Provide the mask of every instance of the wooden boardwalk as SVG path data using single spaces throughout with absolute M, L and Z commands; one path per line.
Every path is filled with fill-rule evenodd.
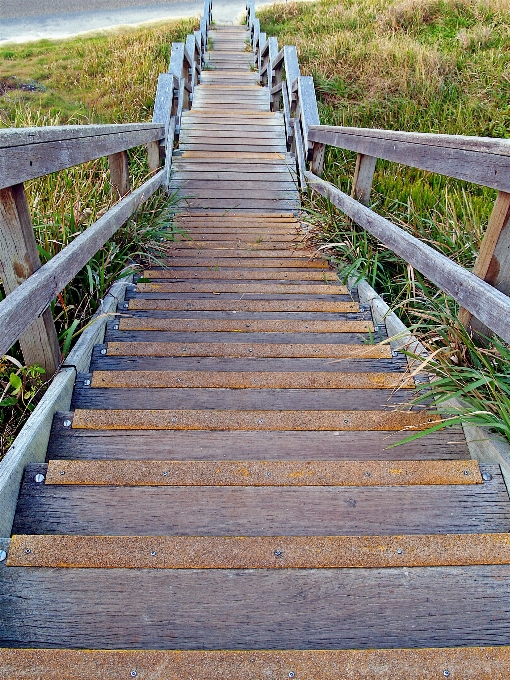
M 433 411 L 397 409 L 410 395 L 405 356 L 380 343 L 387 334 L 359 304 L 357 292 L 343 287 L 327 263 L 305 248 L 297 212 L 299 198 L 280 113 L 270 113 L 268 89 L 259 86 L 243 27 L 217 27 L 209 33 L 213 45 L 190 111 L 184 114 L 170 188 L 179 194 L 178 239 L 168 247 L 166 267 L 151 269 L 127 293 L 101 344 L 94 349 L 89 372 L 78 374 L 71 411 L 56 414 L 45 463 L 27 466 L 18 504 L 7 563 L 0 563 L 0 639 L 1 653 L 0 678 L 308 678 L 503 678 L 510 659 L 506 646 L 510 639 L 510 501 L 499 467 L 472 462 L 461 428 L 451 428 L 395 448 L 387 448 L 404 436 L 402 429 L 426 427 L 440 416 Z M 75 650 L 133 650 L 124 654 Z M 464 649 L 490 645 L 494 650 Z

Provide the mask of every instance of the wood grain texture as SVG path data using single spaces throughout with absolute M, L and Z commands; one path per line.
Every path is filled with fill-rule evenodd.
M 285 535 L 309 536 L 314 535 L 383 535 L 453 533 L 507 533 L 510 520 L 510 506 L 506 489 L 498 466 L 481 466 L 482 471 L 490 471 L 493 476 L 490 482 L 466 486 L 324 487 L 181 487 L 54 486 L 35 482 L 35 473 L 46 474 L 46 465 L 36 464 L 27 467 L 12 532 L 17 534 L 124 535 L 244 535 L 248 536 Z
M 136 146 L 163 139 L 165 135 L 165 129 L 160 124 L 141 123 L 120 125 L 63 126 L 44 128 L 9 129 L 0 131 L 0 189 L 91 160 L 123 151 Z

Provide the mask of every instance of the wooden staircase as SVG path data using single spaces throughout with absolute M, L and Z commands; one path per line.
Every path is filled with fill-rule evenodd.
M 386 328 L 374 325 L 369 308 L 360 307 L 356 291 L 342 287 L 327 262 L 305 248 L 297 211 L 299 198 L 280 113 L 270 113 L 268 89 L 259 87 L 242 27 L 217 26 L 209 34 L 213 45 L 190 111 L 184 114 L 170 188 L 179 194 L 178 237 L 168 248 L 166 267 L 148 270 L 128 292 L 101 345 L 95 347 L 89 373 L 77 375 L 71 411 L 56 414 L 45 463 L 28 465 L 21 489 L 7 561 L 0 564 L 0 678 L 149 678 L 154 679 L 237 678 L 317 680 L 363 678 L 508 678 L 510 663 L 510 501 L 499 467 L 471 461 L 462 430 L 455 427 L 391 449 L 411 429 L 427 427 L 440 417 L 435 411 L 401 407 L 411 394 L 405 357 L 385 344 Z

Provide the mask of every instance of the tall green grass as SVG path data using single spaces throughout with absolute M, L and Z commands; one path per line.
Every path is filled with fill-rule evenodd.
M 313 3 L 288 2 L 260 11 L 261 29 L 279 38 L 279 44 L 296 44 L 302 73 L 314 76 L 322 124 L 453 134 L 510 137 L 510 4 L 505 0 L 323 0 Z M 510 356 L 507 346 L 498 339 L 476 339 L 458 322 L 456 305 L 424 277 L 371 236 L 353 224 L 319 196 L 307 200 L 307 213 L 321 247 L 338 264 L 341 277 L 366 278 L 419 336 L 436 358 L 427 367 L 440 378 L 433 389 L 437 398 L 454 392 L 468 404 L 465 417 L 473 413 L 510 439 L 510 424 L 507 417 Z M 496 195 L 493 190 L 392 163 L 378 160 L 371 198 L 371 208 L 468 269 L 473 267 Z M 326 152 L 324 177 L 350 194 L 355 165 L 355 154 L 330 147 Z M 490 416 L 479 415 L 486 409 Z
M 172 42 L 181 41 L 196 28 L 196 19 L 158 25 L 153 27 L 61 41 L 49 41 L 0 47 L 0 127 L 20 127 L 68 124 L 142 122 L 151 120 L 158 74 L 167 70 Z M 114 279 L 128 275 L 162 255 L 163 241 L 172 236 L 170 217 L 172 199 L 158 191 L 105 245 L 51 304 L 64 357 L 98 306 Z M 117 201 L 110 183 L 107 159 L 100 159 L 28 182 L 25 185 L 41 261 L 46 262 L 107 211 Z M 0 359 L 0 455 L 8 448 L 45 387 L 45 377 L 37 368 L 24 366 L 19 348 L 14 346 L 7 357 Z M 132 189 L 140 186 L 150 176 L 145 148 L 139 147 L 128 151 Z M 0 300 L 4 292 L 0 284 Z

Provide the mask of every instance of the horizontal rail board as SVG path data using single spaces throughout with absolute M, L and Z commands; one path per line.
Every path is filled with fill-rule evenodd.
M 0 303 L 0 325 L 3 331 L 0 341 L 0 355 L 5 354 L 38 316 L 44 311 L 56 296 L 74 277 L 80 270 L 126 221 L 160 186 L 164 177 L 163 170 L 149 180 L 118 203 L 103 216 L 75 239 L 64 249 L 38 270 Z
M 114 154 L 136 146 L 163 139 L 165 135 L 165 127 L 159 124 L 148 123 L 144 124 L 75 126 L 11 129 L 0 131 L 0 189 L 105 156 Z
M 434 249 L 350 197 L 331 184 L 319 178 L 311 172 L 306 172 L 306 177 L 312 189 L 328 199 L 347 215 L 419 271 L 442 290 L 451 296 L 491 330 L 510 343 L 510 298 Z
M 311 125 L 308 130 L 308 141 L 329 145 L 440 174 L 508 192 L 510 191 L 510 141 L 485 138 L 391 131 L 316 125 Z

